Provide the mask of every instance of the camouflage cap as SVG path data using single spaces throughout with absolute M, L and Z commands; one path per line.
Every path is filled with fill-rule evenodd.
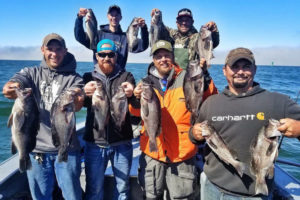
M 251 64 L 255 64 L 255 61 L 253 53 L 249 50 L 250 49 L 239 47 L 241 48 L 237 48 L 230 51 L 226 58 L 225 63 L 225 64 L 230 66 L 230 67 L 236 62 L 241 59 L 245 59 L 249 61 Z
M 177 18 L 175 19 L 177 19 L 183 16 L 187 16 L 193 18 L 193 16 L 191 10 L 187 8 L 184 8 L 178 11 L 178 13 Z
M 43 42 L 43 46 L 48 46 L 49 42 L 53 40 L 55 40 L 59 42 L 62 47 L 66 48 L 65 40 L 59 35 L 55 33 L 51 33 L 44 37 Z
M 170 52 L 173 52 L 173 49 L 171 43 L 167 41 L 163 40 L 160 40 L 156 42 L 153 46 L 151 50 L 151 55 L 153 55 L 156 51 L 160 49 L 164 49 Z

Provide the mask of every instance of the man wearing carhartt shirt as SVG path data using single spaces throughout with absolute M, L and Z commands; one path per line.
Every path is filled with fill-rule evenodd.
M 278 128 L 285 136 L 292 137 L 299 137 L 300 133 L 300 106 L 288 97 L 278 93 L 268 91 L 260 87 L 258 83 L 254 82 L 254 78 L 256 71 L 255 60 L 253 54 L 249 49 L 243 48 L 238 48 L 233 50 L 228 54 L 223 71 L 224 75 L 227 79 L 228 85 L 221 94 L 211 96 L 205 101 L 201 107 L 199 116 L 194 125 L 190 131 L 190 138 L 193 143 L 202 143 L 205 139 L 202 134 L 199 122 L 207 120 L 224 141 L 228 147 L 237 153 L 237 159 L 249 166 L 251 161 L 250 146 L 253 140 L 257 135 L 259 131 L 266 123 L 271 118 L 279 120 L 281 124 Z M 206 149 L 204 171 L 201 175 L 201 199 L 209 200 L 228 199 L 272 199 L 272 189 L 273 179 L 267 179 L 269 195 L 255 194 L 255 183 L 256 179 L 247 168 L 241 178 L 233 167 L 220 160 L 216 154 L 207 146 Z

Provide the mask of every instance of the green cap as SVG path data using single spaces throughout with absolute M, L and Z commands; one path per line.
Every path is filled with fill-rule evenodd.
M 153 55 L 156 51 L 160 49 L 164 49 L 170 52 L 173 52 L 173 49 L 171 43 L 167 41 L 163 40 L 160 40 L 156 42 L 153 46 L 151 51 L 151 55 Z

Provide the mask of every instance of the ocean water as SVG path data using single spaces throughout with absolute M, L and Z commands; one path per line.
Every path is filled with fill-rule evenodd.
M 300 91 L 300 80 L 299 82 L 300 67 L 282 66 L 258 66 L 255 81 L 259 82 L 262 87 L 271 91 L 279 92 L 288 95 L 295 101 Z M 10 114 L 13 103 L 13 101 L 5 98 L 1 91 L 0 98 L 0 162 L 1 162 L 10 157 L 11 139 L 10 129 L 7 128 L 7 120 Z M 4 85 L 13 75 L 24 67 L 38 65 L 40 61 L 27 61 L 5 60 L 0 60 L 0 87 L 2 91 Z M 300 163 L 300 142 L 296 139 L 284 138 L 281 148 L 279 152 L 279 157 L 293 162 Z M 226 80 L 223 74 L 221 65 L 212 65 L 209 71 L 219 91 L 222 91 L 226 84 Z M 128 63 L 126 67 L 127 71 L 130 71 L 134 76 L 137 82 L 146 75 L 148 64 L 142 64 Z M 78 62 L 77 67 L 77 72 L 82 75 L 86 72 L 93 70 L 93 64 L 90 62 Z M 300 180 L 300 168 L 286 165 L 280 164 L 284 169 L 299 180 Z M 83 108 L 80 112 L 76 113 L 77 117 L 77 122 L 85 121 L 85 114 L 86 110 Z M 300 96 L 297 100 L 298 104 L 300 101 Z

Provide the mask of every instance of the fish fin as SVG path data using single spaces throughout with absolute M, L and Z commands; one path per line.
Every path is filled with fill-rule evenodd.
M 67 162 L 68 160 L 68 151 L 64 148 L 63 148 L 59 150 L 58 155 L 58 162 Z
M 52 123 L 51 128 L 52 138 L 52 142 L 55 147 L 58 147 L 60 145 L 58 137 L 59 137 L 58 134 L 58 133 L 54 125 Z
M 278 146 L 274 145 L 274 144 L 275 143 L 271 142 L 266 152 L 266 155 L 269 156 L 274 152 L 274 148 Z
M 268 189 L 267 185 L 265 181 L 265 177 L 258 176 L 256 180 L 255 190 L 255 194 L 262 194 L 267 196 L 268 194 Z
M 244 173 L 246 168 L 246 164 L 241 162 L 237 162 L 239 163 L 235 166 L 234 166 L 240 177 L 242 177 Z
M 11 127 L 11 126 L 13 122 L 13 113 L 11 113 L 8 119 L 7 126 L 7 127 Z
M 19 112 L 16 116 L 12 118 L 13 121 L 12 122 L 14 126 L 16 129 L 17 130 L 21 130 L 21 129 L 23 126 L 25 122 L 25 113 L 23 112 Z
M 272 165 L 268 170 L 268 178 L 271 179 L 274 177 L 274 165 Z
M 24 157 L 26 158 L 21 158 L 19 161 L 19 171 L 22 173 L 26 171 L 27 170 L 32 168 L 31 160 L 30 160 L 29 156 Z
M 150 138 L 149 141 L 149 146 L 150 152 L 157 152 L 158 150 L 156 142 L 156 138 Z
M 67 124 L 71 123 L 71 122 L 73 119 L 75 114 L 73 113 L 75 112 L 67 112 L 66 116 L 65 114 L 65 119 Z
M 11 147 L 11 152 L 12 154 L 16 154 L 17 153 L 17 149 L 14 142 L 12 140 Z

